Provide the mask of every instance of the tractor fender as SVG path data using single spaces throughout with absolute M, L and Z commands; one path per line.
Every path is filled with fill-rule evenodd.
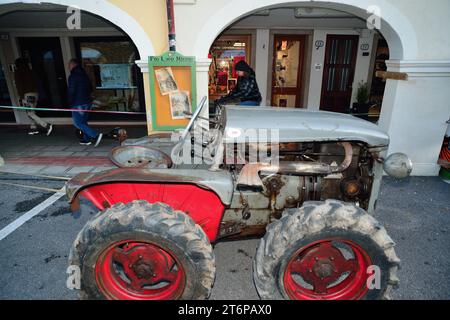
M 79 204 L 79 198 L 83 197 L 93 204 L 99 210 L 104 210 L 118 203 L 128 203 L 138 200 L 144 200 L 150 203 L 162 202 L 189 215 L 194 221 L 202 227 L 211 242 L 216 240 L 225 207 L 230 205 L 233 192 L 233 181 L 231 176 L 227 171 L 213 172 L 205 170 L 159 169 L 116 169 L 94 174 L 80 174 L 69 181 L 66 186 L 66 194 L 75 212 Z

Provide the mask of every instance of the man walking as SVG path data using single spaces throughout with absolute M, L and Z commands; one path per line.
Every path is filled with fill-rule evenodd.
M 23 58 L 18 58 L 15 62 L 16 69 L 14 75 L 18 95 L 21 102 L 21 106 L 34 109 L 37 105 L 39 96 L 38 93 L 38 85 L 34 74 L 27 59 Z M 35 135 L 44 132 L 48 137 L 52 132 L 54 126 L 46 122 L 36 115 L 35 111 L 31 110 L 27 110 L 26 113 L 32 123 L 30 128 L 29 135 Z
M 82 132 L 83 136 L 79 143 L 82 145 L 91 145 L 93 142 L 95 147 L 99 145 L 103 137 L 103 133 L 98 133 L 88 125 L 89 112 L 84 112 L 79 110 L 91 110 L 93 100 L 91 95 L 93 90 L 92 85 L 88 76 L 82 67 L 79 60 L 75 59 L 71 59 L 69 63 L 70 75 L 68 81 L 68 96 L 70 105 L 72 109 L 77 109 L 77 111 L 73 111 L 72 115 L 74 126 Z

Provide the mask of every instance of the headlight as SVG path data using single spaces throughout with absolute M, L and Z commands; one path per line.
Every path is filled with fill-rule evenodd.
M 412 172 L 413 166 L 412 162 L 406 154 L 400 153 L 394 153 L 387 158 L 383 163 L 383 168 L 386 173 L 390 176 L 400 179 L 406 178 L 406 177 L 410 176 L 411 172 Z

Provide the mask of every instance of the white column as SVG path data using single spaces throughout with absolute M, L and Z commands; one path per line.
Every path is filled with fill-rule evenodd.
M 391 141 L 388 153 L 405 152 L 412 160 L 414 165 L 413 176 L 436 176 L 440 169 L 437 163 L 444 136 L 447 129 L 446 121 L 450 118 L 450 61 L 405 61 L 393 60 L 387 61 L 388 71 L 399 72 L 404 72 L 408 74 L 408 81 L 387 80 L 380 121 L 380 126 L 389 133 Z
M 136 64 L 140 69 L 143 76 L 144 93 L 145 97 L 145 102 L 144 100 L 145 105 L 146 115 L 147 129 L 149 134 L 153 131 L 152 124 L 151 106 L 150 87 L 149 73 L 148 60 L 144 59 L 145 60 L 139 60 L 135 61 Z
M 268 90 L 269 67 L 269 56 L 270 34 L 270 29 L 257 29 L 256 34 L 256 57 L 255 66 L 256 78 L 260 91 L 262 98 L 262 105 L 270 105 L 270 101 L 268 101 L 268 95 L 267 88 Z
M 325 57 L 325 50 L 327 35 L 327 30 L 314 30 L 312 50 L 311 55 L 310 78 L 308 95 L 308 99 L 306 103 L 306 108 L 309 110 L 319 110 L 320 108 L 321 96 L 323 73 Z M 324 44 L 320 47 L 316 47 L 319 42 Z
M 70 59 L 74 58 L 76 57 L 76 53 L 73 42 L 73 39 L 66 36 L 61 36 L 63 37 L 60 37 L 61 48 L 66 76 L 67 79 L 70 75 L 70 71 L 68 66 Z
M 209 101 L 209 94 L 208 90 L 209 78 L 209 70 L 212 60 L 208 58 L 197 58 L 196 61 L 197 77 L 196 81 L 197 89 L 197 100 L 199 103 L 204 96 L 208 97 L 207 98 L 207 107 L 203 109 L 202 117 L 209 117 L 209 107 L 208 109 Z

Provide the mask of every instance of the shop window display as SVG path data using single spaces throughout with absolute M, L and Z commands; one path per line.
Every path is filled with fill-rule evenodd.
M 212 61 L 210 69 L 209 86 L 209 97 L 211 102 L 221 97 L 226 95 L 235 88 L 238 76 L 235 71 L 235 65 L 240 61 L 245 61 L 251 65 L 250 56 L 250 35 L 226 35 L 218 38 L 213 44 L 210 51 L 210 57 Z
M 104 110 L 135 112 L 143 112 L 143 105 L 140 101 L 140 91 L 143 89 L 142 84 L 142 77 L 135 62 L 139 58 L 135 47 L 132 42 L 125 39 L 87 39 L 79 38 L 77 44 L 83 66 L 93 83 L 94 90 L 93 95 L 95 99 L 94 103 L 96 108 Z

